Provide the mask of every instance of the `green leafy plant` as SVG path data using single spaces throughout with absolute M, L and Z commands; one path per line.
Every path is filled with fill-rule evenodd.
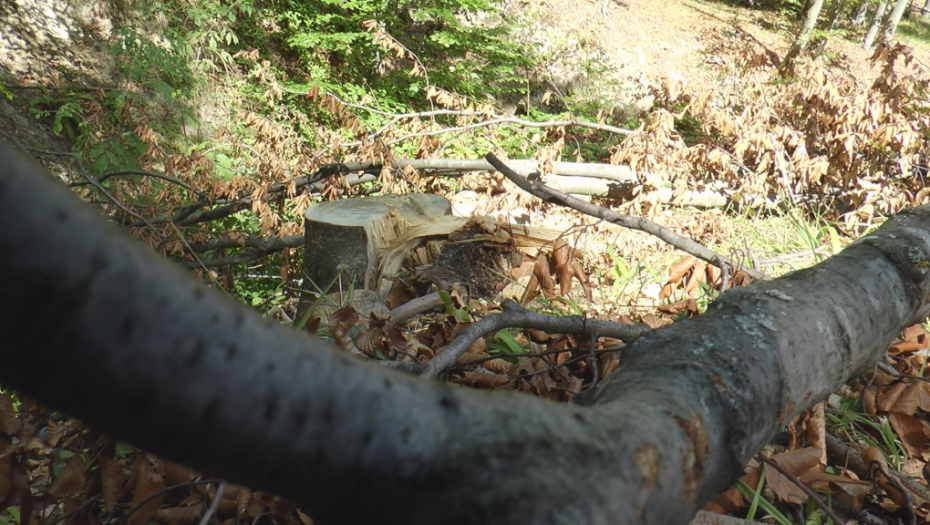
M 404 4 L 395 0 L 363 0 L 307 2 L 288 0 L 278 19 L 285 32 L 284 40 L 289 47 L 302 55 L 310 70 L 311 84 L 353 101 L 374 92 L 381 102 L 423 103 L 423 93 L 429 85 L 437 85 L 448 91 L 469 96 L 494 95 L 521 81 L 519 70 L 531 64 L 522 49 L 505 39 L 508 28 L 505 22 L 492 25 L 466 23 L 469 14 L 494 12 L 489 0 L 430 0 L 413 4 Z

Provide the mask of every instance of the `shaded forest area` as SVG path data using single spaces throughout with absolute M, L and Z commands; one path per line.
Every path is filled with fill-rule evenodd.
M 821 261 L 906 208 L 928 203 L 928 6 L 905 1 L 711 2 L 507 2 L 440 0 L 422 2 L 176 1 L 158 7 L 132 1 L 9 3 L 0 8 L 2 135 L 10 145 L 43 164 L 120 228 L 223 293 L 259 310 L 267 317 L 394 367 L 475 389 L 525 392 L 556 403 L 582 400 L 624 367 L 623 341 L 686 318 L 700 318 L 720 294 Z M 710 499 L 705 510 L 784 524 L 840 519 L 836 513 L 866 523 L 926 522 L 930 517 L 926 477 L 930 438 L 925 371 L 930 339 L 920 318 L 899 336 L 878 365 L 791 420 L 747 467 L 736 486 Z M 312 524 L 313 509 L 301 510 L 279 498 L 215 479 L 89 430 L 80 422 L 9 389 L 0 395 L 0 522 L 27 525 L 66 522 L 186 525 L 196 522 Z M 514 296 L 471 296 L 434 273 L 420 280 L 415 293 L 438 297 L 431 310 L 402 319 L 358 312 L 354 288 L 309 281 L 302 276 L 303 214 L 313 203 L 367 195 L 424 192 L 448 196 L 489 239 L 514 232 L 488 223 L 554 227 L 562 233 L 551 244 L 523 253 L 506 277 L 517 290 Z M 482 159 L 489 152 L 503 159 L 533 159 L 539 171 L 526 184 L 518 173 L 410 164 L 410 160 Z M 632 176 L 619 194 L 601 176 L 576 178 L 555 168 L 565 161 L 623 167 Z M 907 251 L 906 263 L 921 270 L 924 259 Z M 385 306 L 393 311 L 413 299 L 408 295 Z

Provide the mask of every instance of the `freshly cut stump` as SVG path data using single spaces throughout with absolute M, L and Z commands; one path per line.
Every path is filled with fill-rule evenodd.
M 309 207 L 305 214 L 305 237 L 306 241 L 304 277 L 310 281 L 304 285 L 307 290 L 329 292 L 352 288 L 378 291 L 384 298 L 391 284 L 382 282 L 379 257 L 397 237 L 414 227 L 436 221 L 451 214 L 451 206 L 448 200 L 441 196 L 426 194 L 406 194 L 359 198 L 352 198 L 322 203 Z

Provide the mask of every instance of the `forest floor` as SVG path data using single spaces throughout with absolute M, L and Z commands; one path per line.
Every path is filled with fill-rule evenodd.
M 553 79 L 552 88 L 568 107 L 593 100 L 607 112 L 626 112 L 643 123 L 671 84 L 694 99 L 720 97 L 733 90 L 748 49 L 783 56 L 793 38 L 794 22 L 781 13 L 704 0 L 616 0 L 602 13 L 599 2 L 587 0 L 508 0 L 507 9 L 525 19 L 524 35 L 549 53 L 546 72 Z M 470 174 L 438 185 L 463 214 L 520 222 L 564 232 L 566 241 L 577 249 L 594 293 L 590 301 L 580 288 L 550 302 L 553 312 L 611 319 L 648 319 L 659 325 L 682 314 L 696 314 L 686 302 L 697 303 L 702 308 L 719 293 L 711 277 L 700 275 L 693 259 L 653 236 L 607 224 L 574 211 L 539 202 L 498 177 L 487 174 Z M 41 120 L 29 112 L 45 85 L 59 86 L 73 82 L 92 88 L 114 77 L 112 60 L 104 45 L 112 28 L 106 16 L 106 2 L 87 2 L 76 15 L 24 8 L 14 22 L 7 12 L 12 4 L 0 1 L 0 69 L 20 80 L 15 93 L 6 93 L 0 81 L 0 127 L 0 131 L 35 150 L 69 151 L 68 140 L 53 132 L 48 118 Z M 679 206 L 597 201 L 618 211 L 646 217 L 748 266 L 760 267 L 773 276 L 811 265 L 836 252 L 872 224 L 847 229 L 834 212 L 815 207 L 784 209 L 701 209 Z M 861 29 L 830 36 L 816 61 L 837 77 L 860 83 L 875 78 L 880 68 L 861 47 Z M 455 381 L 488 388 L 521 389 L 560 400 L 568 399 L 567 388 L 524 363 L 513 369 L 508 361 L 500 372 L 488 366 Z M 898 34 L 919 61 L 930 64 L 930 31 L 925 23 L 911 20 Z M 606 162 L 608 155 L 579 147 L 567 161 Z M 55 172 L 76 171 L 66 154 L 43 158 Z M 9 40 L 12 23 L 24 25 L 18 33 L 35 35 L 35 42 Z M 540 343 L 517 333 L 518 346 L 541 349 Z M 895 465 L 913 473 L 925 463 L 913 462 Z M 567 342 L 553 338 L 544 344 L 564 349 Z M 887 421 L 881 429 L 882 436 L 895 441 Z M 923 331 L 908 343 L 926 345 Z M 423 323 L 449 328 L 434 318 Z M 571 371 L 581 376 L 579 361 Z M 0 524 L 12 522 L 0 514 Z M 930 458 L 925 446 L 918 451 Z M 688 284 L 681 279 L 691 271 Z M 67 431 L 75 435 L 79 425 Z
M 784 56 L 794 37 L 794 21 L 778 12 L 744 8 L 727 3 L 692 0 L 633 0 L 611 3 L 605 16 L 598 1 L 549 0 L 537 3 L 520 2 L 517 7 L 530 15 L 533 33 L 549 34 L 548 39 L 575 42 L 580 49 L 569 50 L 607 71 L 591 78 L 590 83 L 576 82 L 577 91 L 598 94 L 613 86 L 612 102 L 648 111 L 664 83 L 677 82 L 681 90 L 696 95 L 724 92 L 738 73 L 741 52 L 750 46 Z M 475 215 L 490 215 L 506 221 L 522 214 L 528 223 L 572 232 L 573 244 L 584 251 L 586 262 L 593 275 L 599 269 L 615 267 L 620 257 L 628 267 L 638 268 L 639 297 L 611 297 L 609 293 L 587 304 L 580 295 L 574 299 L 601 314 L 618 311 L 632 315 L 660 304 L 659 291 L 668 277 L 669 268 L 686 255 L 650 235 L 605 225 L 579 213 L 551 206 L 529 207 L 518 189 L 508 186 L 511 191 L 493 196 L 481 194 L 486 185 L 482 176 L 465 176 L 463 189 L 478 189 L 477 197 L 470 192 L 464 198 L 479 200 L 469 205 Z M 831 226 L 827 216 L 794 210 L 790 213 L 735 213 L 718 209 L 705 210 L 671 207 L 648 209 L 649 218 L 747 264 L 751 261 L 771 261 L 764 270 L 775 276 L 815 263 L 857 237 L 860 232 Z M 852 79 L 874 79 L 879 68 L 870 59 L 872 54 L 861 47 L 863 30 L 830 36 L 816 59 L 836 75 Z M 925 24 L 912 20 L 900 36 L 919 60 L 930 64 L 930 45 L 909 35 Z M 558 68 L 570 68 L 563 62 L 553 60 L 554 77 L 572 77 Z M 562 160 L 598 161 L 581 157 Z

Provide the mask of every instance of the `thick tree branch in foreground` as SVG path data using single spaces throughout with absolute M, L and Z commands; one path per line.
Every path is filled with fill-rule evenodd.
M 373 522 L 415 524 L 633 524 L 686 523 L 706 499 L 735 481 L 745 463 L 795 414 L 825 397 L 848 378 L 873 367 L 897 332 L 919 319 L 929 288 L 930 208 L 918 208 L 902 214 L 820 266 L 724 293 L 705 315 L 642 335 L 622 351 L 621 372 L 605 379 L 584 400 L 589 406 L 552 404 L 536 398 L 451 388 L 348 357 L 325 343 L 278 326 L 193 279 L 111 225 L 59 183 L 4 148 L 0 158 L 0 332 L 0 383 L 24 392 L 148 450 L 239 482 L 278 493 L 301 505 L 322 525 Z
M 548 187 L 537 180 L 531 181 L 521 176 L 492 154 L 488 154 L 485 158 L 497 170 L 523 190 L 545 201 L 559 204 L 624 227 L 649 233 L 674 247 L 701 259 L 726 271 L 730 268 L 739 268 L 755 279 L 759 280 L 767 278 L 763 272 L 739 265 L 730 259 L 713 251 L 690 239 L 677 234 L 667 228 L 645 218 L 632 216 L 616 212 L 587 202 L 557 190 Z

